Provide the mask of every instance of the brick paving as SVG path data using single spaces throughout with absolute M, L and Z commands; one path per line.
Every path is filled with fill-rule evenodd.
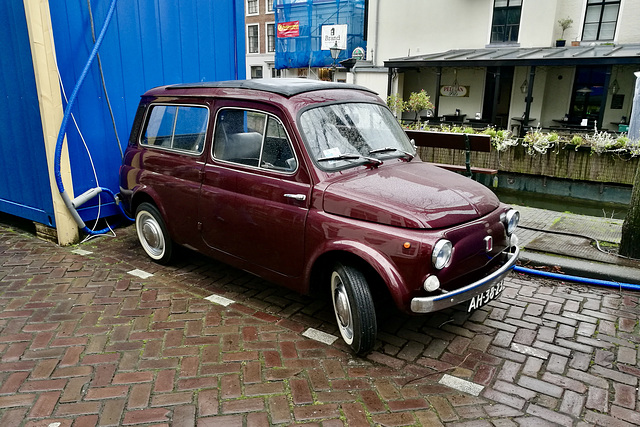
M 175 264 L 164 268 L 145 259 L 132 227 L 117 230 L 118 237 L 95 239 L 78 246 L 63 248 L 41 240 L 6 215 L 0 218 L 0 426 L 92 426 L 97 425 L 252 426 L 285 425 L 334 426 L 405 425 L 440 426 L 535 426 L 640 425 L 639 294 L 512 275 L 501 298 L 469 315 L 460 307 L 428 316 L 410 317 L 388 309 L 381 313 L 379 340 L 374 351 L 365 358 L 353 357 L 339 340 L 330 345 L 303 336 L 309 328 L 337 336 L 332 311 L 324 296 L 301 296 L 194 253 L 185 252 Z M 212 295 L 226 298 L 224 306 L 204 298 Z M 145 278 L 129 274 L 136 269 L 153 275 Z

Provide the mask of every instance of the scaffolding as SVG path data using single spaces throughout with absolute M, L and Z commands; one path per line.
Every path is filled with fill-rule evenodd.
M 347 36 L 346 49 L 341 52 L 338 61 L 350 58 L 353 50 L 357 47 L 366 48 L 366 19 L 365 0 L 279 0 L 275 6 L 276 12 L 276 25 L 281 24 L 293 23 L 297 24 L 298 31 L 294 34 L 286 37 L 278 36 L 277 40 L 275 58 L 275 68 L 280 69 L 293 68 L 328 67 L 332 65 L 333 61 L 329 50 L 322 50 L 322 27 L 329 25 L 347 25 Z

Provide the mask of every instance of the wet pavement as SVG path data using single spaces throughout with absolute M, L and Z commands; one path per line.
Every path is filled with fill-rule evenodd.
M 430 426 L 535 426 L 640 425 L 639 391 L 640 293 L 512 273 L 501 297 L 469 315 L 462 306 L 427 316 L 409 317 L 389 308 L 380 313 L 379 338 L 374 351 L 364 358 L 354 357 L 339 340 L 330 303 L 322 296 L 302 296 L 186 250 L 174 264 L 162 267 L 146 259 L 131 227 L 116 230 L 117 238 L 100 238 L 72 247 L 60 247 L 37 238 L 25 223 L 0 215 L 0 426 L 91 426 L 95 425 L 252 426 L 285 425 L 336 426 L 403 425 Z M 592 252 L 592 238 L 615 244 L 621 221 L 522 208 L 521 237 L 524 263 L 536 269 L 536 255 L 552 261 L 552 270 L 590 275 L 624 270 L 623 278 L 640 282 L 639 263 Z M 587 237 L 553 234 L 539 230 L 558 231 Z

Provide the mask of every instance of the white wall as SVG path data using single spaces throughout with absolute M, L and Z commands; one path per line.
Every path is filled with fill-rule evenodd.
M 250 54 L 246 55 L 246 78 L 249 79 L 251 78 L 251 66 L 262 66 L 263 70 L 263 78 L 271 78 L 271 74 L 270 65 L 266 62 L 269 61 L 272 65 L 274 61 L 274 54 L 273 53 L 269 54 Z
M 384 61 L 394 58 L 417 55 L 458 48 L 482 48 L 488 43 L 489 37 L 488 23 L 491 23 L 493 0 L 449 0 L 445 2 L 405 0 L 370 0 L 370 18 L 369 23 L 368 58 L 373 57 L 376 65 L 383 65 Z M 377 4 L 380 10 L 375 11 Z
M 510 118 L 515 117 L 521 117 L 525 111 L 526 105 L 525 100 L 527 93 L 522 93 L 521 88 L 525 78 L 530 86 L 530 78 L 530 67 L 515 67 L 512 90 L 509 121 L 511 125 L 518 124 Z M 536 126 L 540 124 L 543 118 L 541 117 L 545 92 L 545 87 L 547 80 L 547 68 L 543 67 L 537 67 L 536 70 L 533 85 L 533 102 L 531 103 L 529 117 L 537 119 L 529 122 L 529 125 Z
M 552 23 L 553 25 L 553 33 L 551 37 L 550 43 L 555 43 L 555 41 L 561 37 L 562 30 L 557 21 L 569 17 L 574 21 L 571 27 L 566 30 L 564 34 L 564 38 L 570 46 L 570 42 L 576 40 L 581 40 L 584 17 L 586 10 L 586 0 L 562 0 L 557 2 L 557 6 L 555 14 L 555 18 Z
M 519 41 L 520 47 L 548 47 L 555 43 L 554 28 L 558 28 L 557 20 L 555 17 L 556 4 L 558 0 L 524 0 L 522 7 L 522 17 L 520 26 Z M 483 25 L 490 25 L 491 19 L 490 17 L 488 23 Z M 560 0 L 561 2 L 566 0 Z
M 545 127 L 558 126 L 561 124 L 552 120 L 561 120 L 569 112 L 571 97 L 571 91 L 575 72 L 573 67 L 549 67 L 544 70 L 546 77 L 546 86 L 544 89 L 544 93 L 541 116 L 539 116 L 541 125 Z M 535 84 L 539 84 L 537 76 Z
M 353 78 L 353 83 L 358 85 L 363 86 L 375 91 L 382 99 L 386 101 L 386 96 L 388 81 L 388 74 L 385 72 L 370 72 L 363 70 L 359 70 L 356 68 L 355 72 L 351 74 Z M 395 82 L 395 87 L 397 87 L 397 82 Z
M 617 32 L 616 43 L 640 43 L 640 1 L 636 0 L 622 0 L 621 5 L 619 19 L 619 27 Z
M 632 108 L 634 88 L 636 79 L 633 73 L 638 70 L 638 66 L 617 66 L 613 67 L 610 84 L 616 79 L 620 87 L 618 94 L 624 95 L 624 100 L 622 109 L 610 109 L 613 94 L 611 92 L 608 94 L 607 101 L 603 123 L 603 128 L 608 128 L 612 130 L 617 130 L 617 125 L 612 123 L 619 123 L 623 115 L 629 122 Z

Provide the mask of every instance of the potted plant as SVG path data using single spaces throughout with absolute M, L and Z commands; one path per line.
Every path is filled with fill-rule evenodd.
M 407 111 L 411 111 L 415 113 L 415 119 L 418 123 L 418 116 L 420 111 L 434 108 L 434 104 L 430 102 L 430 97 L 423 89 L 419 92 L 412 92 L 409 97 L 409 99 L 406 104 Z
M 401 117 L 403 112 L 407 111 L 407 103 L 403 100 L 401 95 L 397 94 L 392 94 L 387 97 L 387 105 L 396 117 Z
M 566 17 L 568 18 L 559 19 L 558 22 L 562 30 L 561 36 L 560 38 L 556 40 L 556 47 L 561 47 L 565 46 L 566 41 L 564 38 L 564 34 L 566 30 L 572 26 L 573 22 L 572 18 Z

